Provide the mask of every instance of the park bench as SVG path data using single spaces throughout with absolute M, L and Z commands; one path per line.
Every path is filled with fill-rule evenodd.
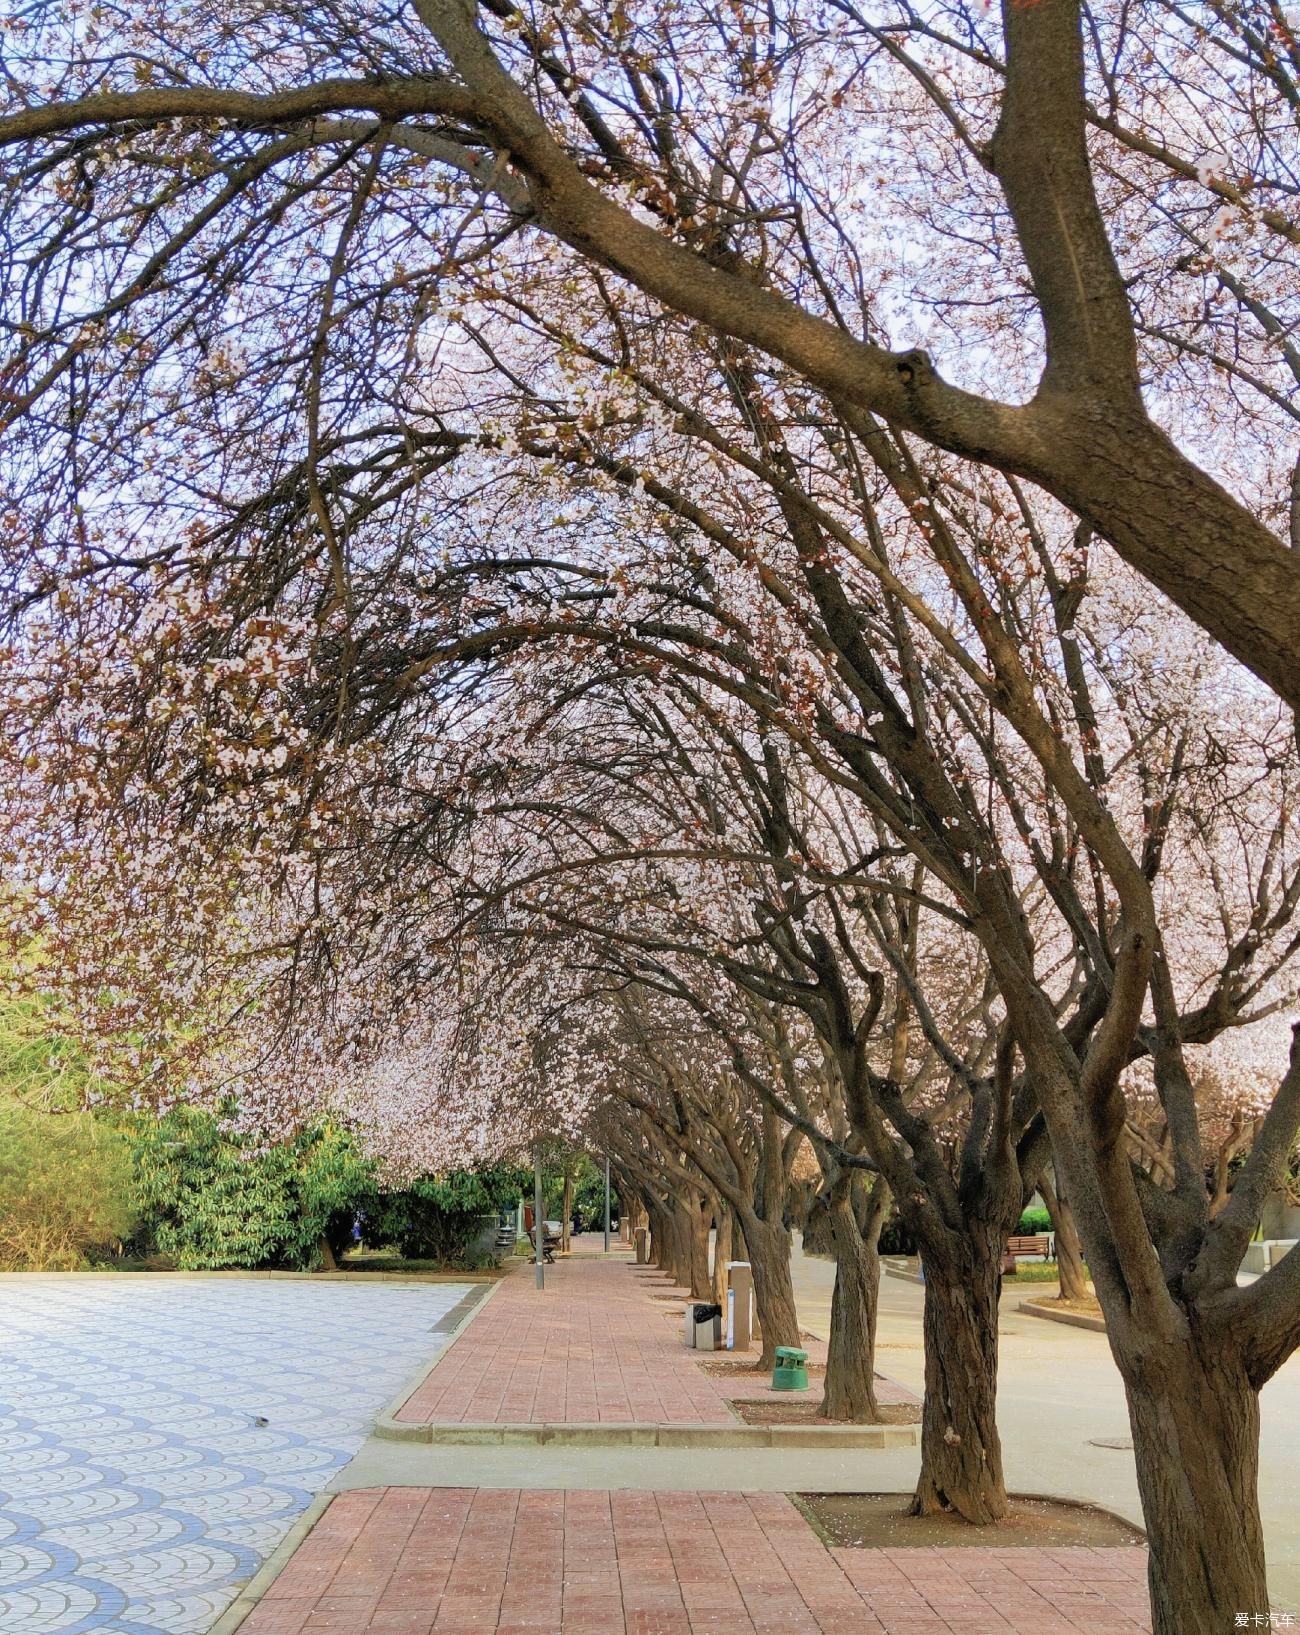
M 1050 1256 L 1050 1239 L 1045 1234 L 1031 1236 L 1013 1236 L 1008 1239 L 1002 1262 L 1002 1273 L 1014 1275 L 1017 1271 L 1019 1258 L 1047 1260 Z

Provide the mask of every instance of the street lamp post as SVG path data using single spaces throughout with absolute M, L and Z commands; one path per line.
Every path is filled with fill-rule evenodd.
M 543 1190 L 541 1152 L 539 1146 L 535 1151 L 534 1160 L 534 1234 L 535 1256 L 535 1286 L 539 1291 L 545 1288 L 544 1251 Z
M 604 1251 L 607 1256 L 610 1251 L 611 1224 L 610 1187 L 610 1162 L 607 1154 L 605 1161 L 604 1208 Z

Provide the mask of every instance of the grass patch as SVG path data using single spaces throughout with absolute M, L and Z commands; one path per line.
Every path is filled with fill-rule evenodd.
M 1014 1282 L 1055 1283 L 1059 1281 L 1059 1268 L 1055 1261 L 1023 1261 L 1019 1262 L 1017 1271 L 1014 1275 Z M 1012 1278 L 1012 1274 L 1004 1274 L 1004 1283 Z

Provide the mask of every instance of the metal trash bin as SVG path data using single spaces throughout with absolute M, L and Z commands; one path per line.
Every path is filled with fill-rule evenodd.
M 685 1307 L 685 1341 L 688 1348 L 704 1350 L 715 1350 L 721 1348 L 721 1305 L 691 1302 Z

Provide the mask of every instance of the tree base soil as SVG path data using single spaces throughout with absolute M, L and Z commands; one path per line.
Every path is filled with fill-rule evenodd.
M 833 1548 L 1040 1548 L 1141 1546 L 1146 1540 L 1137 1528 L 1104 1511 L 1086 1506 L 1038 1498 L 1013 1498 L 1008 1517 L 984 1528 L 970 1525 L 952 1511 L 917 1518 L 908 1514 L 911 1494 L 798 1493 L 794 1497 L 824 1541 Z
M 733 1361 L 728 1357 L 715 1354 L 707 1361 L 697 1363 L 706 1373 L 722 1376 L 741 1374 L 757 1374 L 770 1375 L 771 1369 L 764 1367 L 760 1368 L 756 1359 L 749 1354 L 743 1352 Z M 809 1362 L 807 1370 L 810 1379 L 823 1377 L 825 1373 L 825 1365 Z
M 1063 1310 L 1096 1317 L 1102 1316 L 1102 1308 L 1095 1296 L 1068 1298 L 1059 1296 L 1036 1298 L 1029 1303 L 1043 1307 L 1049 1310 Z
M 728 1405 L 744 1423 L 751 1425 L 790 1425 L 823 1426 L 856 1423 L 847 1419 L 824 1417 L 819 1414 L 819 1399 L 792 1401 L 783 1398 L 779 1400 L 732 1399 Z M 878 1424 L 912 1424 L 921 1422 L 921 1407 L 919 1403 L 880 1404 Z

